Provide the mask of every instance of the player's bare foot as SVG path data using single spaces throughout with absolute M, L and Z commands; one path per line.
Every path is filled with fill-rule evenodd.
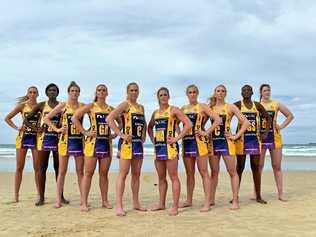
M 170 217 L 171 216 L 175 216 L 178 215 L 178 208 L 174 207 L 172 207 L 169 212 Z
M 86 205 L 81 205 L 80 210 L 83 212 L 88 212 L 89 210 L 88 206 Z
M 135 205 L 134 207 L 134 211 L 135 210 L 143 212 L 146 212 L 148 210 L 140 205 Z
M 61 199 L 61 203 L 67 205 L 71 202 L 63 197 Z
M 282 202 L 287 202 L 288 200 L 282 197 L 279 197 L 278 200 Z
M 211 210 L 210 205 L 208 204 L 204 204 L 200 210 L 200 212 L 207 212 Z
M 152 211 L 156 211 L 165 210 L 166 209 L 164 205 L 156 204 L 158 205 L 154 205 L 150 210 Z
M 116 211 L 116 215 L 120 217 L 126 216 L 126 212 L 121 208 L 117 208 Z
M 183 208 L 190 207 L 192 206 L 192 202 L 185 201 L 185 202 L 179 204 L 179 208 Z
M 44 205 L 44 199 L 39 199 L 35 204 L 35 206 L 40 206 Z
M 62 207 L 61 203 L 56 202 L 56 205 L 55 203 L 54 208 L 58 209 Z
M 102 207 L 108 209 L 112 209 L 113 207 L 109 202 L 105 201 L 102 203 Z
M 257 198 L 256 201 L 257 202 L 261 204 L 267 204 L 267 201 L 266 201 L 261 198 Z
M 237 201 L 233 201 L 231 206 L 230 209 L 231 210 L 238 210 L 239 209 L 239 205 Z

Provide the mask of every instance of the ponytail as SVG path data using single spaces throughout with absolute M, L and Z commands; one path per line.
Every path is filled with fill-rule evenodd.
M 21 104 L 27 101 L 28 99 L 29 101 L 29 97 L 28 94 L 30 89 L 35 89 L 37 93 L 38 96 L 38 91 L 37 87 L 33 86 L 30 86 L 27 90 L 27 94 L 23 96 L 17 98 L 17 104 Z
M 272 87 L 268 84 L 262 84 L 260 87 L 260 98 L 259 102 L 261 102 L 262 96 L 262 91 L 264 87 L 268 87 L 270 90 L 271 88 Z

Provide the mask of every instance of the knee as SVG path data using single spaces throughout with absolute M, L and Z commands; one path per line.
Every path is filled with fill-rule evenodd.
M 190 180 L 194 180 L 195 176 L 195 172 L 187 172 L 187 178 Z
M 208 171 L 207 169 L 200 169 L 200 171 L 199 171 L 202 178 L 208 177 L 209 176 Z
M 134 178 L 139 179 L 141 172 L 139 171 L 133 171 L 132 173 L 131 171 L 132 178 Z
M 165 182 L 166 183 L 167 182 L 166 175 L 162 175 L 160 176 L 159 177 L 159 181 L 160 183 L 164 183 Z
M 260 169 L 259 164 L 253 163 L 252 162 L 251 167 L 251 168 L 253 172 L 258 172 Z
M 108 172 L 104 172 L 100 171 L 99 173 L 99 177 L 103 179 L 108 179 Z
M 232 168 L 228 169 L 227 170 L 228 174 L 229 172 L 230 177 L 233 177 L 237 175 L 237 173 L 236 169 Z
M 172 182 L 179 181 L 178 174 L 176 173 L 173 174 L 173 173 L 169 175 L 170 178 Z
M 211 172 L 211 178 L 218 178 L 219 172 L 220 171 L 216 169 L 212 169 Z
M 94 171 L 92 170 L 85 170 L 85 174 L 83 174 L 89 178 L 93 178 L 92 177 L 94 173 Z
M 16 173 L 22 174 L 23 172 L 24 167 L 22 166 L 17 166 L 16 169 Z
M 272 164 L 272 167 L 275 172 L 277 172 L 281 171 L 281 165 L 279 164 Z
M 129 172 L 127 171 L 120 171 L 119 177 L 123 179 L 124 180 L 125 180 Z
M 84 174 L 83 170 L 81 169 L 76 169 L 76 172 L 79 177 L 82 177 Z M 93 174 L 93 173 L 92 172 L 92 174 Z

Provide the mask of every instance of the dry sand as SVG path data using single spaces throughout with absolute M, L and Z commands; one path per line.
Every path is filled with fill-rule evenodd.
M 263 178 L 263 197 L 268 201 L 267 205 L 258 204 L 250 199 L 252 191 L 252 184 L 251 173 L 245 172 L 240 193 L 240 211 L 229 211 L 229 202 L 231 195 L 229 178 L 226 172 L 222 172 L 220 178 L 216 200 L 216 205 L 209 213 L 200 213 L 199 209 L 203 199 L 201 180 L 197 173 L 196 178 L 196 186 L 194 196 L 194 204 L 192 208 L 182 209 L 177 217 L 169 217 L 167 211 L 141 213 L 133 210 L 131 206 L 130 184 L 126 184 L 125 201 L 127 212 L 127 217 L 116 217 L 114 209 L 110 210 L 101 208 L 100 196 L 98 186 L 98 175 L 94 176 L 90 198 L 91 211 L 87 213 L 79 212 L 79 195 L 75 174 L 70 174 L 66 177 L 65 196 L 72 201 L 70 205 L 57 209 L 53 208 L 55 197 L 55 184 L 53 174 L 49 174 L 47 180 L 46 205 L 39 207 L 34 206 L 36 195 L 33 174 L 29 173 L 24 175 L 20 195 L 20 203 L 12 203 L 14 173 L 0 173 L 0 236 L 87 236 L 91 237 L 98 236 L 185 236 L 232 236 L 237 237 L 254 236 L 258 237 L 263 236 L 316 236 L 316 172 L 288 172 L 284 173 L 286 197 L 290 200 L 284 204 L 276 199 L 276 190 L 272 172 L 265 172 Z M 144 205 L 148 208 L 158 200 L 157 179 L 155 173 L 143 173 L 141 179 L 141 198 Z M 116 174 L 112 172 L 110 176 L 109 199 L 113 205 L 115 198 L 114 187 Z M 181 174 L 182 191 L 181 200 L 184 200 L 186 191 L 184 174 Z M 171 203 L 171 187 L 169 184 L 168 201 L 169 208 Z

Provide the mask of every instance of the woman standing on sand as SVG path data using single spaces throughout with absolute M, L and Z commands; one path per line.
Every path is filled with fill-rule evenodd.
M 250 123 L 250 125 L 240 138 L 236 140 L 237 167 L 237 171 L 239 178 L 239 189 L 241 184 L 242 175 L 245 165 L 246 155 L 250 155 L 250 160 L 255 190 L 256 196 L 255 200 L 259 203 L 264 204 L 268 203 L 261 198 L 261 177 L 259 171 L 259 166 L 261 146 L 261 141 L 267 137 L 269 131 L 269 127 L 266 128 L 260 136 L 260 119 L 266 120 L 268 125 L 270 123 L 270 119 L 268 114 L 264 108 L 261 104 L 252 100 L 253 91 L 251 86 L 246 85 L 242 87 L 241 92 L 243 99 L 234 103 L 243 114 L 247 118 Z M 241 126 L 240 122 L 237 129 L 239 130 Z
M 210 208 L 210 177 L 208 171 L 208 161 L 207 138 L 214 130 L 220 123 L 220 118 L 216 113 L 212 112 L 210 108 L 206 104 L 198 103 L 198 97 L 199 91 L 196 85 L 191 85 L 187 87 L 186 92 L 189 102 L 189 104 L 182 107 L 182 110 L 185 114 L 190 120 L 193 126 L 186 135 L 182 138 L 183 154 L 183 159 L 187 176 L 187 199 L 184 203 L 180 204 L 180 207 L 187 207 L 192 206 L 193 192 L 195 184 L 195 180 L 194 176 L 195 172 L 195 163 L 197 163 L 198 169 L 202 178 L 205 198 L 204 204 L 200 211 L 208 211 Z M 205 131 L 203 127 L 209 116 L 214 122 L 210 128 Z
M 178 211 L 180 191 L 180 182 L 178 176 L 178 155 L 179 151 L 177 141 L 183 138 L 192 126 L 192 125 L 188 117 L 177 107 L 169 105 L 169 89 L 162 87 L 157 91 L 157 96 L 159 104 L 159 108 L 153 112 L 151 119 L 148 125 L 148 133 L 155 148 L 155 165 L 159 179 L 159 191 L 160 199 L 158 205 L 151 210 L 156 211 L 165 209 L 165 205 L 167 190 L 166 172 L 167 170 L 172 183 L 173 204 L 169 214 L 172 215 L 177 215 Z M 176 125 L 178 120 L 184 124 L 183 130 L 176 137 Z M 155 126 L 155 135 L 153 130 Z
M 59 89 L 56 84 L 51 83 L 46 87 L 45 92 L 48 98 L 48 100 L 37 104 L 28 115 L 27 118 L 32 117 L 40 114 L 38 126 L 33 129 L 38 131 L 37 135 L 38 165 L 39 173 L 38 171 L 39 200 L 34 205 L 39 206 L 44 205 L 45 197 L 45 193 L 46 173 L 48 166 L 49 156 L 52 151 L 54 166 L 56 182 L 57 181 L 59 164 L 58 157 L 58 134 L 52 128 L 47 126 L 44 122 L 44 117 L 54 108 L 58 105 L 57 97 L 59 93 Z M 61 114 L 57 114 L 51 119 L 55 126 L 59 127 Z M 69 203 L 62 194 L 62 203 L 67 204 Z M 24 123 L 28 126 L 32 126 L 28 119 L 26 119 Z
M 143 146 L 146 136 L 146 123 L 143 105 L 139 104 L 137 101 L 139 94 L 139 86 L 134 82 L 128 84 L 127 89 L 127 99 L 116 107 L 107 117 L 107 121 L 111 129 L 120 137 L 118 149 L 119 167 L 119 172 L 116 183 L 116 212 L 117 216 L 125 216 L 126 213 L 123 207 L 123 195 L 125 187 L 125 181 L 130 168 L 131 170 L 131 184 L 133 199 L 133 209 L 140 211 L 148 211 L 141 206 L 139 199 L 140 177 L 141 170 L 143 159 Z M 115 120 L 120 117 L 123 125 L 122 132 L 119 126 L 115 122 Z
M 27 93 L 25 96 L 18 98 L 18 102 L 16 106 L 10 113 L 6 115 L 5 120 L 8 125 L 19 132 L 16 139 L 16 161 L 15 184 L 15 196 L 14 198 L 15 202 L 19 202 L 19 193 L 20 187 L 22 180 L 22 176 L 25 163 L 26 154 L 28 149 L 31 149 L 33 160 L 33 166 L 35 173 L 35 179 L 37 191 L 38 193 L 38 178 L 37 180 L 39 170 L 37 162 L 38 162 L 38 156 L 36 148 L 36 138 L 37 130 L 36 130 L 39 119 L 40 114 L 36 114 L 33 116 L 27 116 L 37 104 L 38 91 L 35 86 L 32 86 L 27 89 Z M 11 119 L 19 113 L 21 113 L 23 121 L 21 126 L 19 128 Z M 31 124 L 32 126 L 26 126 L 26 120 L 28 120 L 28 124 Z
M 223 85 L 219 85 L 214 89 L 214 93 L 210 100 L 210 106 L 213 112 L 217 113 L 221 117 L 221 122 L 219 126 L 213 131 L 212 136 L 210 140 L 210 145 L 212 148 L 212 153 L 214 153 L 210 156 L 211 176 L 211 205 L 214 205 L 215 201 L 215 197 L 216 189 L 218 182 L 219 169 L 220 157 L 222 156 L 224 160 L 226 167 L 231 179 L 231 184 L 233 195 L 231 210 L 239 209 L 238 200 L 238 186 L 239 180 L 238 175 L 236 169 L 235 146 L 235 142 L 246 130 L 250 124 L 249 122 L 236 106 L 233 104 L 229 104 L 225 102 L 225 98 L 227 93 L 226 87 Z M 232 135 L 230 126 L 231 120 L 234 115 L 237 117 L 241 127 L 235 135 Z
M 262 176 L 262 172 L 264 167 L 265 155 L 268 148 L 270 153 L 273 171 L 276 184 L 278 192 L 278 199 L 281 201 L 285 201 L 283 191 L 283 177 L 281 168 L 282 152 L 282 146 L 281 129 L 285 128 L 294 118 L 294 117 L 290 110 L 284 105 L 278 102 L 271 99 L 271 88 L 269 84 L 262 84 L 260 87 L 260 102 L 269 114 L 271 122 L 269 128 L 269 132 L 266 138 L 262 143 L 262 148 L 260 160 L 260 176 Z M 276 122 L 279 110 L 286 118 L 280 125 Z M 264 132 L 268 124 L 266 119 L 262 118 L 261 123 L 261 132 Z
M 76 110 L 84 105 L 84 104 L 78 101 L 78 98 L 80 94 L 80 87 L 76 83 L 72 81 L 68 87 L 68 100 L 65 102 L 61 102 L 51 111 L 47 115 L 44 119 L 44 122 L 56 132 L 60 135 L 58 144 L 59 162 L 59 172 L 57 180 L 57 194 L 55 207 L 60 209 L 62 202 L 62 193 L 64 186 L 65 176 L 67 171 L 68 165 L 69 156 L 74 156 L 75 160 L 76 170 L 78 181 L 79 190 L 81 195 L 81 184 L 83 176 L 84 159 L 83 158 L 83 135 L 79 132 L 78 128 L 74 125 L 71 119 L 73 115 Z M 61 128 L 56 127 L 52 120 L 58 113 L 61 113 Z
M 81 211 L 88 211 L 88 203 L 87 201 L 91 185 L 91 181 L 98 161 L 99 165 L 99 185 L 101 193 L 102 203 L 102 207 L 108 208 L 112 208 L 112 206 L 108 201 L 108 173 L 112 158 L 112 141 L 113 137 L 106 121 L 106 118 L 113 109 L 114 108 L 106 103 L 106 98 L 108 95 L 108 90 L 106 86 L 101 84 L 96 87 L 95 98 L 93 102 L 78 109 L 72 117 L 72 121 L 81 133 L 86 136 L 85 146 L 84 150 L 85 158 L 84 157 L 85 169 L 84 176 L 82 182 Z M 80 121 L 86 113 L 89 115 L 90 124 L 90 128 L 87 130 L 84 129 Z

